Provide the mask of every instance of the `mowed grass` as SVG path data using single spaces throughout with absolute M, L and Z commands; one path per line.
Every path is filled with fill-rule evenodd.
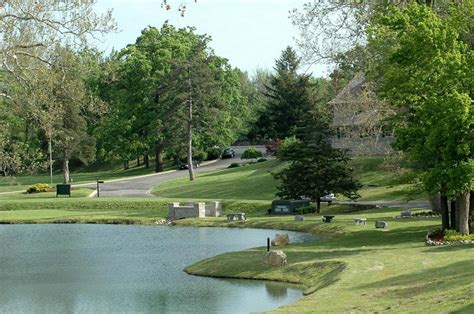
M 292 217 L 255 218 L 243 223 L 230 223 L 231 226 L 275 228 L 311 232 L 317 234 L 330 234 L 335 235 L 323 240 L 305 244 L 295 244 L 275 249 L 282 249 L 288 257 L 288 266 L 276 268 L 263 265 L 263 258 L 266 248 L 262 247 L 239 252 L 228 253 L 199 262 L 186 268 L 187 273 L 205 276 L 275 280 L 300 284 L 304 287 L 306 296 L 295 303 L 282 307 L 277 311 L 288 312 L 373 313 L 378 312 L 413 313 L 439 313 L 456 312 L 471 313 L 474 308 L 474 245 L 456 245 L 436 247 L 429 247 L 424 244 L 424 237 L 427 230 L 439 227 L 439 218 L 424 218 L 405 220 L 399 220 L 392 218 L 400 213 L 398 209 L 384 209 L 348 214 L 342 207 L 324 207 L 324 213 L 337 215 L 332 224 L 323 224 L 319 216 L 307 215 L 304 222 L 294 222 Z M 190 224 L 224 226 L 229 224 L 221 219 L 208 219 L 204 221 L 180 221 L 179 224 Z M 389 222 L 389 231 L 374 229 L 374 221 L 380 219 Z M 360 216 L 368 218 L 368 226 L 355 226 L 353 219 Z
M 78 197 L 77 191 L 73 191 L 72 197 L 63 196 L 56 198 L 54 193 L 39 193 L 30 198 L 30 195 L 1 195 L 0 200 L 0 224 L 11 223 L 97 223 L 154 224 L 158 219 L 168 218 L 168 203 L 176 201 L 176 199 L 156 198 L 98 198 Z M 224 212 L 245 212 L 250 218 L 264 215 L 270 206 L 270 201 L 253 201 L 228 199 L 223 202 Z M 205 202 L 209 199 L 179 199 L 184 202 L 199 201 Z M 91 190 L 81 188 L 80 192 L 84 195 L 89 194 Z
M 122 164 L 115 164 L 95 165 L 88 167 L 84 167 L 78 168 L 71 172 L 72 184 L 76 184 L 94 182 L 98 177 L 102 180 L 110 180 L 143 175 L 154 173 L 154 165 L 152 161 L 150 161 L 150 167 L 146 169 L 142 163 L 138 168 L 136 161 L 131 161 L 129 170 L 124 170 Z M 37 183 L 50 183 L 50 177 L 48 172 L 43 174 L 31 175 L 25 175 L 14 177 L 4 178 L 6 177 L 0 177 L 0 192 L 25 191 L 30 186 Z M 53 172 L 53 185 L 60 184 L 63 182 L 63 176 L 62 172 Z M 170 162 L 165 163 L 165 170 L 173 170 L 177 168 Z
M 178 179 L 159 186 L 151 192 L 159 197 L 176 198 L 227 199 L 254 200 L 270 200 L 275 198 L 276 186 L 277 183 L 272 176 L 272 172 L 277 172 L 284 167 L 284 163 L 277 160 L 271 160 L 269 161 L 246 165 L 238 168 L 233 168 L 221 171 L 204 174 L 200 174 L 196 180 L 191 182 L 186 178 Z
M 185 178 L 175 180 L 154 188 L 152 193 L 160 197 L 177 198 L 229 199 L 266 200 L 277 199 L 276 195 L 278 182 L 273 178 L 272 173 L 278 172 L 285 167 L 285 163 L 275 160 L 268 161 L 201 175 L 196 180 L 191 182 Z M 411 178 L 405 174 L 396 174 L 383 168 L 384 157 L 355 157 L 350 164 L 354 171 L 355 176 L 364 186 L 359 192 L 361 196 L 360 201 L 399 201 L 411 199 L 423 199 L 427 196 L 414 189 L 415 185 L 410 182 Z M 338 196 L 338 199 L 344 200 L 343 196 Z

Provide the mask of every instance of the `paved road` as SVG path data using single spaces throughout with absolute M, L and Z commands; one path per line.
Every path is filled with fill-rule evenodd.
M 156 197 L 150 192 L 153 187 L 158 186 L 168 181 L 183 177 L 188 177 L 189 173 L 188 170 L 175 170 L 166 172 L 131 178 L 110 181 L 100 185 L 100 197 Z M 236 152 L 236 157 L 227 159 L 222 159 L 208 163 L 204 163 L 198 168 L 194 170 L 196 174 L 225 169 L 233 162 L 242 162 L 240 157 L 244 150 L 248 148 L 247 146 L 240 146 L 236 147 L 233 147 Z M 84 184 L 80 186 L 95 188 L 96 184 Z M 253 146 L 265 153 L 265 146 Z

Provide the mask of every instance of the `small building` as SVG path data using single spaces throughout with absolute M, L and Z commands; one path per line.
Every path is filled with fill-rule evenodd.
M 274 200 L 272 203 L 272 207 L 270 213 L 271 214 L 294 214 L 298 213 L 296 211 L 298 208 L 310 206 L 310 200 Z

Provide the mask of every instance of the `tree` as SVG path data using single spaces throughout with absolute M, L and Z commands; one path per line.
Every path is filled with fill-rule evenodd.
M 349 168 L 348 164 L 349 158 L 346 151 L 332 148 L 330 141 L 332 133 L 329 123 L 329 115 L 323 111 L 312 111 L 306 121 L 306 127 L 300 130 L 297 138 L 285 141 L 277 155 L 280 160 L 289 161 L 289 166 L 274 175 L 275 179 L 279 181 L 277 196 L 288 199 L 304 199 L 308 198 L 317 203 L 317 212 L 320 212 L 321 197 L 331 193 L 339 193 L 353 199 L 358 197 L 357 191 L 361 186 L 353 177 L 352 169 Z
M 396 148 L 405 152 L 417 163 L 419 170 L 423 172 L 423 180 L 426 190 L 432 194 L 441 193 L 443 215 L 443 229 L 453 228 L 464 234 L 468 234 L 469 192 L 473 188 L 474 174 L 472 155 L 474 145 L 472 129 L 474 122 L 472 94 L 474 89 L 474 54 L 472 48 L 464 39 L 465 25 L 458 20 L 459 12 L 474 14 L 472 0 L 465 3 L 451 6 L 443 15 L 437 14 L 431 7 L 414 3 L 402 8 L 391 7 L 388 11 L 374 16 L 369 32 L 370 45 L 373 61 L 371 71 L 373 80 L 377 82 L 379 95 L 388 101 L 397 111 L 395 126 Z M 457 218 L 450 222 L 447 200 L 458 200 L 455 207 L 451 209 Z
M 261 129 L 266 128 L 265 132 L 266 138 L 281 139 L 295 135 L 296 129 L 303 125 L 304 117 L 308 112 L 314 109 L 315 104 L 310 87 L 310 77 L 307 75 L 302 75 L 297 73 L 300 64 L 300 60 L 293 49 L 288 46 L 282 53 L 281 57 L 276 62 L 275 69 L 276 73 L 272 78 L 269 86 L 267 86 L 267 93 L 268 103 L 264 111 L 257 122 Z
M 2 88 L 0 95 L 9 101 L 13 111 L 18 112 L 25 125 L 25 137 L 30 137 L 34 128 L 32 122 L 39 122 L 41 126 L 49 126 L 45 133 L 48 138 L 50 155 L 51 157 L 52 121 L 56 119 L 56 110 L 44 111 L 42 120 L 35 119 L 35 113 L 42 110 L 33 107 L 48 94 L 44 93 L 45 87 L 37 84 L 41 80 L 45 78 L 45 74 L 53 65 L 58 45 L 65 44 L 76 49 L 87 45 L 90 39 L 96 35 L 106 33 L 115 29 L 115 25 L 110 10 L 104 14 L 96 14 L 94 10 L 95 1 L 47 1 L 21 0 L 13 0 L 11 1 L 0 1 L 0 31 L 2 35 L 2 41 L 0 45 L 0 66 L 2 73 Z M 4 158 L 13 161 L 24 169 L 30 161 L 18 159 L 22 154 L 15 154 L 10 150 L 6 150 Z M 39 143 L 29 143 L 30 149 L 38 148 Z M 50 166 L 52 165 L 50 156 Z
M 212 118 L 213 114 L 217 114 L 223 109 L 222 102 L 218 94 L 220 82 L 216 78 L 212 70 L 213 63 L 216 57 L 206 51 L 208 38 L 203 35 L 195 44 L 185 58 L 178 59 L 174 62 L 171 70 L 165 77 L 162 85 L 159 90 L 160 104 L 173 114 L 167 116 L 172 118 L 175 126 L 183 126 L 183 123 L 178 120 L 185 121 L 184 125 L 186 144 L 187 160 L 190 180 L 194 181 L 194 175 L 193 158 L 194 152 L 193 147 L 196 140 L 196 130 L 203 132 L 210 127 L 219 125 Z M 167 126 L 171 124 L 165 120 Z

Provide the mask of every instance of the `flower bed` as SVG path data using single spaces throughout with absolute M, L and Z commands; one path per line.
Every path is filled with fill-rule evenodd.
M 464 236 L 457 232 L 453 230 L 449 230 L 445 232 L 440 230 L 436 230 L 428 232 L 425 238 L 426 244 L 431 246 L 435 246 L 460 243 L 458 244 L 474 244 L 474 234 L 469 234 L 471 235 Z

